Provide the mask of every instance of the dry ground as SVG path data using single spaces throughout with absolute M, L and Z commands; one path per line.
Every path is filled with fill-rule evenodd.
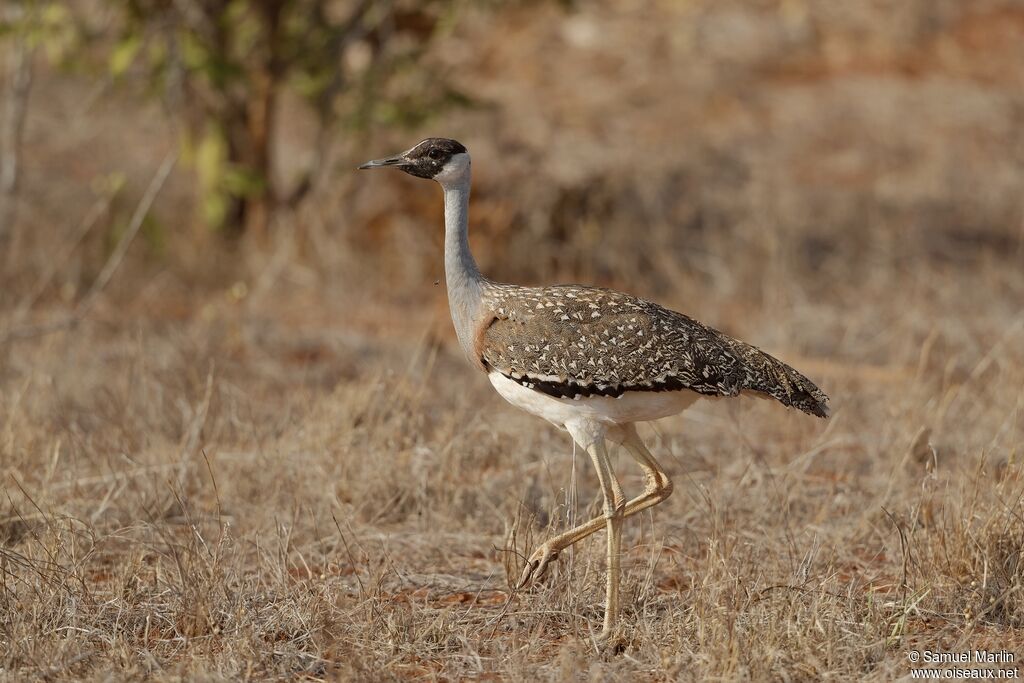
M 910 650 L 1008 649 L 1023 656 L 1024 390 L 1023 72 L 1011 68 L 1024 42 L 1024 15 L 1010 3 L 829 3 L 649 3 L 641 15 L 614 1 L 572 11 L 532 4 L 472 15 L 434 57 L 494 105 L 431 122 L 429 132 L 460 136 L 476 154 L 476 245 L 484 269 L 500 279 L 594 281 L 653 297 L 765 348 L 812 376 L 832 397 L 833 417 L 825 423 L 764 401 L 701 402 L 685 414 L 642 429 L 677 484 L 673 498 L 624 526 L 625 651 L 598 655 L 590 641 L 602 618 L 604 538 L 583 541 L 539 586 L 515 594 L 508 587 L 536 542 L 599 509 L 594 473 L 566 436 L 505 405 L 461 359 L 449 329 L 441 285 L 437 188 L 398 176 L 353 176 L 339 168 L 408 144 L 411 132 L 345 143 L 335 184 L 280 229 L 274 247 L 244 258 L 180 220 L 189 204 L 188 169 L 177 168 L 129 255 L 94 299 L 89 292 L 170 142 L 159 115 L 132 95 L 113 91 L 43 69 L 36 87 L 18 232 L 6 255 L 0 304 L 0 677 L 8 679 L 236 679 L 245 678 L 613 680 L 894 679 L 907 676 Z M 99 177 L 126 172 L 129 186 L 89 224 Z M 617 467 L 628 493 L 641 489 L 639 473 L 625 456 Z M 77 326 L 61 326 L 84 300 L 90 302 Z M 560 46 L 560 59 L 540 64 L 544 45 Z

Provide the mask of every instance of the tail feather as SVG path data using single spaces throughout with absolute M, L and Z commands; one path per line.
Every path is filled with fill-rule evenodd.
M 733 339 L 734 350 L 743 358 L 746 374 L 745 389 L 770 396 L 785 405 L 815 416 L 825 418 L 830 415 L 829 398 L 810 380 L 792 367 L 770 355 L 754 347 Z

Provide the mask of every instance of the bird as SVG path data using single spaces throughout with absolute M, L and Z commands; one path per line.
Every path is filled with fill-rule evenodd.
M 731 337 L 688 316 L 639 297 L 605 288 L 578 285 L 524 286 L 495 282 L 482 275 L 468 245 L 468 221 L 472 162 L 466 146 L 449 138 L 427 138 L 400 154 L 365 162 L 358 169 L 396 168 L 417 178 L 430 179 L 442 186 L 444 201 L 444 272 L 450 311 L 459 344 L 469 361 L 507 402 L 566 431 L 593 462 L 603 498 L 603 514 L 544 541 L 527 560 L 516 587 L 522 589 L 540 577 L 564 550 L 603 528 L 607 531 L 605 610 L 598 642 L 610 642 L 619 629 L 621 532 L 624 520 L 669 498 L 674 484 L 639 435 L 636 424 L 679 414 L 698 400 L 749 395 L 769 398 L 822 419 L 829 416 L 829 398 L 806 376 L 762 350 Z M 608 444 L 621 445 L 638 464 L 645 476 L 644 492 L 627 501 L 609 459 Z

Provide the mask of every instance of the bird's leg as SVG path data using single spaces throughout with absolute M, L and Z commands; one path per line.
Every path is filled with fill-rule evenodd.
M 607 527 L 607 566 L 606 599 L 604 622 L 600 638 L 605 639 L 612 633 L 617 621 L 619 609 L 619 590 L 621 543 L 621 529 L 624 516 L 625 500 L 623 493 L 610 464 L 604 438 L 602 437 L 589 444 L 587 448 L 596 468 L 604 499 L 604 515 Z
M 623 512 L 623 517 L 628 517 L 659 503 L 669 497 L 673 489 L 672 482 L 656 460 L 650 453 L 637 433 L 634 425 L 625 425 L 622 445 L 628 450 L 644 471 L 646 479 L 645 491 L 627 503 Z M 538 578 L 543 575 L 551 561 L 555 560 L 564 549 L 601 529 L 606 523 L 605 517 L 601 516 L 590 520 L 550 539 L 544 543 L 530 556 L 517 587 L 522 588 L 532 579 Z
M 622 443 L 644 471 L 646 480 L 645 489 L 642 494 L 628 503 L 626 512 L 627 516 L 640 512 L 667 499 L 673 491 L 673 483 L 661 466 L 648 449 L 639 435 L 634 424 L 623 425 L 624 437 Z

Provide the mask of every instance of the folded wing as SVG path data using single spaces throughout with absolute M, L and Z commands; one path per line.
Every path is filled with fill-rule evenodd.
M 483 364 L 528 387 L 557 397 L 618 396 L 631 391 L 691 391 L 710 396 L 734 396 L 746 390 L 771 396 L 786 405 L 820 417 L 828 416 L 828 398 L 812 382 L 788 365 L 750 345 L 737 340 L 684 315 L 639 298 L 606 289 L 575 286 L 528 288 L 506 285 L 490 285 L 484 299 L 495 315 L 479 340 Z

